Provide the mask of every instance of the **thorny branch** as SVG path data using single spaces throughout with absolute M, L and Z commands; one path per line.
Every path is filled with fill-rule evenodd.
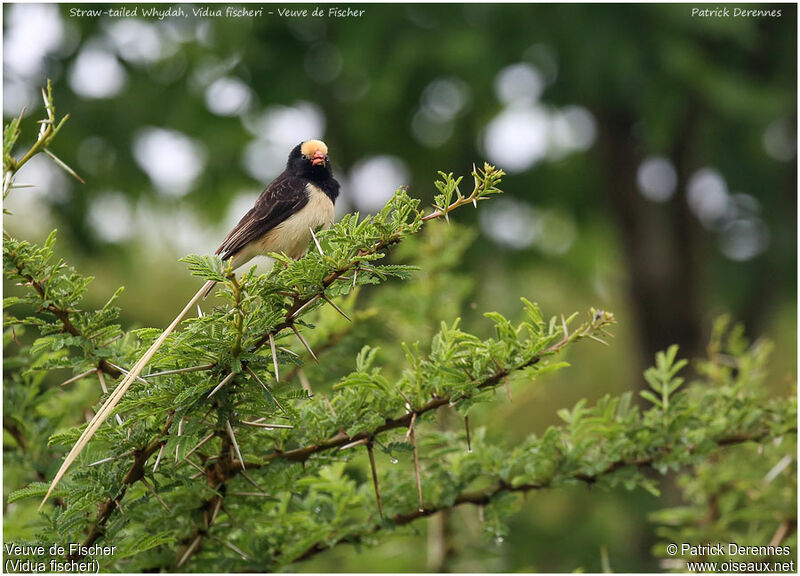
M 526 493 L 532 491 L 553 488 L 553 479 L 547 482 L 513 485 L 500 478 L 487 488 L 476 491 L 463 492 L 452 500 L 451 504 L 428 505 L 408 513 L 398 514 L 392 517 L 373 524 L 371 528 L 363 532 L 343 535 L 333 544 L 318 542 L 310 546 L 301 554 L 290 560 L 291 563 L 307 560 L 342 543 L 359 544 L 367 537 L 388 529 L 409 524 L 415 520 L 466 504 L 481 506 L 489 505 L 494 498 L 503 493 Z M 596 474 L 576 473 L 559 480 L 559 483 L 574 480 L 590 486 L 596 483 L 601 479 L 625 467 L 636 467 L 640 469 L 652 469 L 655 462 L 662 456 L 670 451 L 670 446 L 662 446 L 658 453 L 646 457 L 614 461 Z M 716 441 L 717 448 L 751 442 L 758 442 L 771 436 L 770 431 L 764 430 L 757 433 L 747 434 L 737 434 L 724 437 Z M 280 552 L 271 559 L 271 563 L 264 567 L 263 571 L 273 571 L 280 566 Z M 785 432 L 796 434 L 796 428 Z M 690 451 L 693 452 L 698 448 L 692 447 Z
M 409 427 L 419 416 L 457 402 L 463 398 L 434 397 L 420 408 L 416 408 L 397 418 L 389 418 L 372 431 L 365 431 L 351 436 L 342 431 L 324 442 L 286 451 L 275 449 L 258 462 L 246 462 L 246 469 L 257 469 L 273 461 L 281 459 L 298 462 L 303 462 L 315 454 L 353 444 L 364 443 L 369 447 L 371 442 L 380 434 L 390 430 Z M 572 340 L 585 337 L 599 326 L 593 322 L 586 325 L 584 329 L 571 335 L 567 334 L 558 342 L 540 352 L 521 365 L 511 368 L 502 369 L 485 379 L 477 386 L 477 390 L 485 390 L 499 385 L 509 374 L 538 364 L 542 358 L 555 353 Z M 204 472 L 208 483 L 220 492 L 227 482 L 242 471 L 240 464 L 229 456 L 208 463 Z M 207 527 L 201 526 L 196 529 L 191 538 L 187 539 L 188 546 L 181 556 L 180 564 L 184 563 L 199 550 L 202 540 L 208 533 Z M 200 509 L 207 510 L 219 496 L 215 496 L 203 502 Z M 605 325 L 600 318 L 600 326 Z
M 202 472 L 208 484 L 216 489 L 217 495 L 202 504 L 203 511 L 214 510 L 212 515 L 204 514 L 205 521 L 185 543 L 186 547 L 177 564 L 182 564 L 202 547 L 202 540 L 219 512 L 226 483 L 243 471 L 243 467 L 257 468 L 279 458 L 301 462 L 318 452 L 333 449 L 354 442 L 369 442 L 378 434 L 396 428 L 409 426 L 411 415 L 406 415 L 396 419 L 388 419 L 372 433 L 362 433 L 351 437 L 342 432 L 322 443 L 286 452 L 275 450 L 260 462 L 250 463 L 236 462 L 232 453 L 228 456 L 230 440 L 223 434 L 223 452 L 218 458 L 205 460 Z M 361 257 L 374 254 L 402 240 L 410 228 L 404 227 L 370 247 L 359 251 L 357 257 L 344 266 L 330 272 L 322 281 L 318 292 L 309 296 L 292 295 L 292 303 L 286 311 L 283 321 L 261 337 L 250 348 L 249 352 L 254 352 L 271 340 L 282 330 L 291 329 L 297 333 L 295 321 L 301 311 L 320 298 L 328 300 L 324 290 L 350 272 L 357 274 Z M 90 545 L 103 535 L 106 524 L 130 485 L 144 478 L 144 466 L 149 457 L 162 449 L 175 414 L 171 413 L 161 435 L 142 450 L 135 452 L 134 459 L 118 493 L 102 504 L 96 520 L 85 540 L 85 545 Z M 475 188 L 469 197 L 461 197 L 449 205 L 421 218 L 423 222 L 444 216 L 457 207 L 470 202 L 476 203 L 493 182 L 487 178 L 481 183 L 475 171 Z M 507 376 L 508 371 L 523 369 L 537 363 L 543 355 L 554 353 L 571 339 L 566 333 L 564 339 L 521 366 L 503 370 L 485 380 L 478 388 L 483 389 L 494 386 Z M 82 336 L 70 318 L 69 312 L 51 304 L 45 309 L 60 319 L 64 331 L 75 336 Z M 434 397 L 425 405 L 414 411 L 417 416 L 435 410 L 458 399 Z M 122 371 L 102 359 L 97 368 L 117 378 Z M 237 341 L 234 347 L 236 356 L 241 350 L 243 319 L 240 313 L 237 319 Z M 30 276 L 24 276 L 43 300 L 46 288 Z M 233 278 L 237 308 L 241 298 L 241 289 Z M 591 323 L 586 329 L 586 334 L 591 328 Z
M 70 316 L 70 310 L 59 308 L 55 304 L 51 303 L 41 309 L 54 315 L 62 324 L 62 332 L 66 333 L 79 338 L 85 338 L 83 334 L 74 324 Z M 7 252 L 7 258 L 14 262 L 16 274 L 20 277 L 27 279 L 27 285 L 33 288 L 41 300 L 46 301 L 46 287 L 44 283 L 35 279 L 30 275 L 25 273 L 18 261 L 19 255 L 15 252 Z M 115 378 L 123 375 L 120 371 L 104 359 L 100 359 L 96 368 Z M 87 375 L 95 371 L 93 370 L 86 373 Z
M 174 411 L 169 411 L 166 422 L 157 438 L 153 440 L 144 448 L 134 452 L 134 459 L 123 480 L 119 492 L 114 496 L 110 497 L 100 505 L 97 519 L 83 542 L 84 547 L 89 547 L 102 536 L 105 530 L 105 525 L 125 495 L 129 486 L 140 480 L 144 479 L 145 474 L 144 467 L 148 459 L 165 445 L 167 441 L 167 435 L 174 420 Z
M 436 396 L 421 407 L 413 407 L 411 411 L 397 418 L 388 418 L 372 432 L 361 432 L 351 436 L 342 431 L 323 442 L 287 451 L 274 450 L 262 459 L 262 465 L 280 459 L 301 462 L 322 451 L 338 448 L 350 443 L 365 439 L 370 440 L 381 433 L 398 428 L 408 428 L 414 415 L 418 418 L 427 413 L 461 400 L 450 396 L 440 397 Z M 480 391 L 498 386 L 509 374 L 534 366 L 539 363 L 541 359 L 557 352 L 572 339 L 586 337 L 595 326 L 589 323 L 582 331 L 572 335 L 567 335 L 558 342 L 536 354 L 525 362 L 515 367 L 502 369 L 482 381 L 476 388 Z M 257 468 L 258 464 L 251 464 L 247 465 Z
M 46 112 L 48 117 L 40 122 L 40 129 L 37 140 L 25 154 L 18 160 L 10 156 L 4 157 L 3 176 L 3 200 L 7 197 L 13 184 L 16 175 L 23 165 L 40 152 L 46 153 L 52 160 L 80 182 L 84 183 L 77 173 L 51 152 L 48 147 L 70 116 L 66 114 L 60 121 L 56 121 L 55 107 L 53 101 L 51 81 L 48 80 L 46 91 L 42 88 L 42 95 Z M 14 139 L 19 135 L 19 123 L 24 114 L 24 110 L 14 125 L 16 132 Z

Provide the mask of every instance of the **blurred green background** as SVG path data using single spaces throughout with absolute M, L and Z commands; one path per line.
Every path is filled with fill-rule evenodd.
M 357 4 L 358 16 L 311 15 L 317 5 L 245 5 L 255 17 L 225 18 L 226 4 L 124 4 L 4 4 L 3 112 L 6 119 L 25 109 L 22 144 L 33 142 L 43 110 L 39 89 L 51 77 L 58 113 L 71 115 L 53 150 L 87 181 L 80 185 L 41 156 L 24 167 L 16 181 L 36 185 L 10 194 L 4 226 L 14 236 L 41 241 L 53 227 L 59 228 L 59 252 L 81 271 L 95 276 L 88 303 L 101 306 L 119 284 L 127 287 L 120 301 L 125 328 L 166 325 L 198 285 L 177 259 L 188 253 L 211 253 L 269 180 L 280 174 L 290 149 L 304 138 L 324 138 L 343 190 L 336 213 L 376 211 L 399 185 L 409 185 L 413 195 L 429 203 L 437 170 L 462 174 L 486 160 L 506 170 L 503 196 L 451 217 L 478 232 L 442 289 L 442 307 L 431 313 L 431 328 L 460 314 L 469 330 L 488 332 L 480 313 L 492 309 L 518 319 L 521 295 L 540 303 L 546 314 L 572 313 L 594 306 L 614 311 L 619 322 L 610 348 L 586 344 L 570 358 L 574 366 L 532 386 L 514 383 L 514 400 L 491 413 L 504 423 L 498 437 L 521 438 L 556 422 L 555 409 L 642 386 L 641 372 L 657 351 L 676 341 L 685 356 L 702 355 L 713 318 L 726 311 L 745 323 L 751 336 L 765 335 L 777 342 L 770 384 L 778 394 L 796 387 L 797 165 L 797 17 L 795 4 L 735 7 L 779 11 L 781 16 L 733 17 L 693 17 L 691 5 Z M 664 501 L 642 493 L 588 492 L 585 488 L 529 495 L 504 542 L 490 542 L 482 535 L 474 508 L 453 511 L 453 555 L 446 568 L 462 571 L 600 571 L 603 547 L 616 571 L 658 571 L 650 550 L 656 539 L 646 514 L 679 498 L 667 479 Z M 311 571 L 423 571 L 428 569 L 425 522 L 379 548 L 333 550 L 298 568 Z M 137 17 L 81 15 L 81 11 L 137 8 Z M 222 9 L 223 17 L 194 17 L 194 8 Z M 183 14 L 145 17 L 146 10 L 171 8 Z M 279 15 L 283 8 L 308 11 L 306 18 Z M 398 351 L 399 340 L 429 336 L 393 334 Z M 342 371 L 352 368 L 353 360 L 341 357 Z

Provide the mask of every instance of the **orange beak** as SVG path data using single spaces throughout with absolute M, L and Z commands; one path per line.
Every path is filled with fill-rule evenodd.
M 311 163 L 315 166 L 320 165 L 325 165 L 325 153 L 321 150 L 317 149 L 314 153 L 311 159 Z

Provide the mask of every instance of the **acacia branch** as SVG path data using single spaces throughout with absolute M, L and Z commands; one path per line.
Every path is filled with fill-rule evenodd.
M 55 106 L 53 100 L 51 82 L 48 78 L 46 91 L 42 87 L 42 94 L 47 118 L 40 121 L 41 127 L 36 141 L 26 153 L 18 160 L 11 157 L 4 158 L 3 191 L 3 200 L 7 197 L 12 186 L 16 175 L 25 163 L 41 152 L 46 153 L 57 164 L 83 184 L 84 182 L 73 169 L 68 166 L 51 152 L 48 147 L 69 117 L 69 113 L 56 122 Z M 16 124 L 16 136 L 20 136 L 18 126 L 24 114 L 24 108 Z
M 168 442 L 166 437 L 173 422 L 175 414 L 174 410 L 168 413 L 167 419 L 159 435 L 144 448 L 134 451 L 134 459 L 123 480 L 117 495 L 109 498 L 99 506 L 99 511 L 93 526 L 82 543 L 87 549 L 105 533 L 105 526 L 115 509 L 119 506 L 119 502 L 126 494 L 128 487 L 143 479 L 145 475 L 144 467 L 148 459 Z M 75 554 L 73 558 L 82 558 L 82 554 Z
M 70 314 L 70 310 L 57 307 L 55 304 L 51 303 L 40 309 L 51 313 L 61 324 L 61 332 L 80 338 L 88 340 L 82 332 L 73 322 Z M 9 252 L 7 256 L 14 262 L 16 276 L 23 278 L 27 281 L 26 285 L 31 287 L 42 301 L 46 301 L 46 286 L 44 282 L 37 280 L 23 271 L 21 264 L 18 260 L 19 256 L 16 252 Z M 104 359 L 99 359 L 96 368 L 109 375 L 115 378 L 119 377 L 122 373 L 108 362 Z
M 349 435 L 341 431 L 328 439 L 317 444 L 313 444 L 287 451 L 283 451 L 276 449 L 264 456 L 260 463 L 247 463 L 248 467 L 257 467 L 279 459 L 301 462 L 320 452 L 337 448 L 361 440 L 371 440 L 379 434 L 393 429 L 408 428 L 415 413 L 418 417 L 447 405 L 457 402 L 464 398 L 455 398 L 450 395 L 442 397 L 436 396 L 421 407 L 413 407 L 412 411 L 395 418 L 388 418 L 380 425 L 371 431 L 363 431 L 353 435 Z M 536 365 L 545 357 L 557 352 L 570 341 L 587 336 L 597 325 L 590 323 L 582 330 L 572 335 L 566 335 L 560 341 L 541 351 L 523 363 L 515 367 L 501 369 L 492 375 L 487 377 L 477 386 L 477 390 L 481 391 L 496 387 L 510 374 Z
M 365 431 L 351 436 L 341 431 L 326 441 L 289 451 L 274 450 L 259 462 L 246 462 L 246 469 L 258 469 L 272 461 L 281 459 L 299 462 L 303 462 L 313 455 L 323 451 L 339 448 L 352 444 L 365 443 L 369 446 L 373 439 L 381 433 L 398 428 L 408 428 L 413 420 L 421 415 L 460 400 L 449 396 L 433 398 L 422 407 L 397 418 L 390 418 L 372 431 Z M 593 322 L 588 324 L 581 330 L 571 335 L 567 334 L 556 343 L 540 352 L 517 367 L 502 369 L 485 379 L 477 386 L 477 390 L 485 390 L 497 386 L 512 372 L 524 369 L 538 364 L 543 357 L 556 353 L 569 342 L 586 336 L 598 326 Z M 222 494 L 228 482 L 242 472 L 241 465 L 230 456 L 223 445 L 223 451 L 219 459 L 207 462 L 204 472 L 208 484 Z M 210 525 L 199 526 L 184 542 L 186 548 L 180 557 L 180 566 L 201 549 L 202 542 L 208 534 Z M 202 502 L 200 509 L 205 511 L 213 507 L 220 497 L 216 495 Z M 432 513 L 426 505 L 424 510 L 410 515 L 403 523 L 407 523 L 419 517 Z
M 525 493 L 538 490 L 550 489 L 572 480 L 584 483 L 589 486 L 623 468 L 630 467 L 653 470 L 655 461 L 671 451 L 670 445 L 664 445 L 650 456 L 618 460 L 611 463 L 602 470 L 593 474 L 579 472 L 560 478 L 556 476 L 545 482 L 535 482 L 513 485 L 502 478 L 497 479 L 488 487 L 481 490 L 461 492 L 450 504 L 425 504 L 424 508 L 407 513 L 401 513 L 374 524 L 364 532 L 346 534 L 331 545 L 323 542 L 316 542 L 299 555 L 289 561 L 289 563 L 304 561 L 343 543 L 356 544 L 360 543 L 367 537 L 395 527 L 403 526 L 425 517 L 466 504 L 482 506 L 489 505 L 499 495 L 505 493 Z M 716 441 L 716 447 L 721 448 L 751 442 L 759 442 L 773 436 L 768 429 L 753 433 L 739 433 L 726 436 Z M 273 571 L 281 566 L 279 562 L 281 555 L 279 550 L 270 563 L 263 571 Z M 796 428 L 792 428 L 784 433 L 796 433 Z M 693 453 L 697 450 L 697 446 L 692 446 L 689 451 Z
M 202 513 L 203 523 L 195 528 L 189 536 L 180 541 L 185 547 L 178 557 L 176 567 L 180 567 L 184 564 L 194 555 L 202 549 L 203 542 L 209 533 L 218 516 L 226 494 L 228 482 L 239 474 L 244 472 L 241 466 L 242 462 L 235 461 L 231 453 L 232 445 L 230 437 L 225 434 L 221 434 L 222 442 L 218 458 L 213 460 L 206 460 L 203 473 L 207 483 L 217 494 L 203 501 L 199 509 Z

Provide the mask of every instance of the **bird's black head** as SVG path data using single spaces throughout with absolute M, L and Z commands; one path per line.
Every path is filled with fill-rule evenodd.
M 332 177 L 328 153 L 328 149 L 325 143 L 319 140 L 308 140 L 295 147 L 290 154 L 287 164 L 287 169 L 293 176 L 303 177 L 316 182 L 322 181 Z
M 339 184 L 333 177 L 329 159 L 327 145 L 319 140 L 308 140 L 296 146 L 289 155 L 286 171 L 293 176 L 309 180 L 323 190 L 334 203 L 339 193 Z

